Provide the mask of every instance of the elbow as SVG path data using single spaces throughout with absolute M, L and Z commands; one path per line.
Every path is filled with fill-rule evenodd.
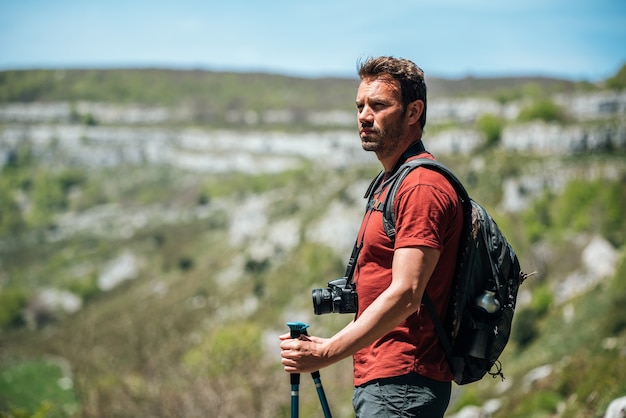
M 412 314 L 418 311 L 420 306 L 422 302 L 423 290 L 416 288 L 411 287 L 411 288 L 402 289 L 398 294 L 398 305 L 404 308 L 408 315 Z

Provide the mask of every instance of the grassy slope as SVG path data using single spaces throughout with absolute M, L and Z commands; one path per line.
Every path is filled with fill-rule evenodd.
M 323 246 L 305 242 L 290 253 L 268 263 L 252 263 L 244 248 L 230 246 L 223 212 L 217 209 L 207 220 L 168 226 L 156 224 L 127 239 L 106 240 L 85 236 L 51 244 L 28 245 L 1 252 L 4 283 L 61 286 L 74 276 L 77 262 L 93 277 L 100 266 L 126 248 L 139 256 L 141 275 L 111 292 L 92 295 L 81 313 L 52 321 L 39 332 L 3 330 L 0 341 L 0 407 L 11 405 L 30 411 L 49 412 L 50 416 L 67 416 L 82 405 L 81 416 L 128 416 L 235 415 L 288 416 L 287 380 L 274 355 L 264 354 L 265 340 L 284 329 L 284 322 L 311 311 L 309 290 L 342 273 L 343 260 Z M 505 406 L 499 416 L 553 416 L 560 407 L 569 411 L 564 416 L 598 416 L 611 398 L 626 393 L 623 354 L 602 348 L 601 323 L 613 294 L 608 284 L 575 301 L 574 321 L 564 324 L 562 308 L 553 308 L 537 322 L 542 333 L 533 344 L 522 349 L 511 343 L 504 355 L 505 371 L 512 385 L 503 395 L 490 379 L 463 391 L 456 406 L 501 396 Z M 130 206 L 159 200 L 185 208 L 196 204 L 201 194 L 216 200 L 227 195 L 236 206 L 252 183 L 258 191 L 283 190 L 273 205 L 275 221 L 279 214 L 297 214 L 304 226 L 322 214 L 329 201 L 341 195 L 345 185 L 373 175 L 375 168 L 342 172 L 343 184 L 328 183 L 336 175 L 303 168 L 286 179 L 285 175 L 252 179 L 239 176 L 178 181 L 181 174 L 146 176 L 136 184 L 120 181 L 116 188 L 102 187 L 107 177 L 89 176 L 89 189 L 106 190 L 105 201 L 121 201 Z M 470 161 L 456 157 L 445 162 L 459 171 L 462 178 L 477 178 L 471 186 L 473 195 L 493 208 L 501 197 L 493 193 L 502 177 L 534 161 L 534 157 L 496 155 L 485 172 L 470 174 Z M 324 371 L 322 377 L 336 416 L 350 416 L 350 365 L 348 361 Z M 557 374 L 527 390 L 522 378 L 529 369 L 548 363 L 557 365 Z M 324 336 L 341 327 L 347 317 L 334 315 L 311 319 L 312 331 Z M 523 231 L 513 228 L 520 219 L 504 220 L 522 259 L 530 259 L 531 249 Z M 302 383 L 303 408 L 307 416 L 320 412 L 312 383 L 306 377 Z M 63 366 L 63 358 L 70 362 L 74 387 L 67 389 L 57 384 L 64 368 L 50 370 L 50 362 Z M 220 276 L 242 256 L 245 267 L 237 282 L 224 283 Z M 32 90 L 26 100 L 58 100 L 60 96 L 46 96 L 45 82 Z M 135 100 L 146 88 L 132 94 L 122 87 L 109 100 Z M 159 102 L 170 100 L 152 93 L 144 100 Z M 245 305 L 255 299 L 258 308 L 246 314 Z M 117 173 L 122 178 L 134 178 L 135 170 Z M 71 89 L 88 89 L 90 84 L 75 83 Z M 37 386 L 42 388 L 37 397 L 26 397 Z M 111 74 L 85 76 L 105 81 Z M 122 72 L 115 77 L 129 76 L 133 85 L 135 75 Z M 318 87 L 303 87 L 303 97 Z M 303 202 L 304 193 L 317 197 Z M 223 93 L 231 99 L 241 93 Z M 292 103 L 283 97 L 275 103 Z M 207 74 L 188 74 L 189 79 Z M 353 94 L 352 80 L 346 90 Z M 1 82 L 4 92 L 10 83 Z M 237 190 L 232 196 L 223 190 Z M 558 277 L 558 265 L 551 270 Z
M 76 396 L 90 407 L 85 416 L 96 416 L 107 411 L 134 409 L 139 414 L 157 405 L 166 410 L 180 410 L 185 394 L 193 393 L 199 408 L 210 408 L 214 401 L 200 388 L 206 384 L 217 397 L 231 384 L 246 389 L 232 399 L 224 399 L 224 412 L 238 405 L 254 405 L 279 414 L 287 398 L 279 396 L 280 391 L 262 384 L 266 379 L 280 382 L 283 377 L 276 362 L 260 356 L 264 331 L 283 328 L 286 312 L 309 311 L 308 289 L 323 285 L 325 279 L 340 274 L 342 261 L 322 247 L 306 244 L 276 264 L 251 266 L 236 285 L 223 285 L 216 279 L 237 257 L 241 249 L 229 247 L 225 228 L 218 222 L 196 222 L 146 230 L 127 240 L 98 243 L 89 237 L 42 247 L 30 259 L 22 274 L 43 284 L 65 274 L 76 260 L 98 264 L 121 248 L 127 248 L 140 255 L 143 267 L 140 277 L 107 294 L 98 295 L 78 314 L 51 325 L 41 332 L 20 331 L 4 333 L 1 362 L 7 367 L 44 358 L 59 356 L 70 360 L 74 375 Z M 567 402 L 577 416 L 591 416 L 626 389 L 615 382 L 622 382 L 619 370 L 624 361 L 615 351 L 601 349 L 602 335 L 598 333 L 611 295 L 608 284 L 573 302 L 576 314 L 573 321 L 564 325 L 562 308 L 554 308 L 539 322 L 541 335 L 529 348 L 519 349 L 513 344 L 505 351 L 506 378 L 514 385 L 503 395 L 495 394 L 499 387 L 490 380 L 466 389 L 458 404 L 501 395 L 507 404 L 502 416 L 529 416 L 528 408 L 552 414 L 560 402 Z M 305 176 L 286 185 L 279 175 L 276 179 L 284 190 L 280 205 L 298 213 L 321 214 L 326 201 L 319 198 L 318 207 L 299 208 L 299 190 L 310 190 L 310 194 L 332 196 L 335 192 L 318 190 Z M 349 361 L 324 373 L 337 408 L 349 409 Z M 521 378 L 528 370 L 545 364 L 558 364 L 558 371 L 551 381 L 527 392 Z M 313 329 L 321 334 L 332 332 L 345 321 L 343 316 L 314 318 Z M 238 313 L 237 306 L 242 306 L 254 294 L 260 303 L 253 316 Z M 187 270 L 180 268 L 181 259 L 192 259 L 193 267 Z M 164 295 L 152 291 L 156 284 L 164 284 L 168 290 Z M 255 342 L 252 347 L 239 352 L 233 348 L 247 346 L 242 337 Z M 572 368 L 585 371 L 584 382 L 572 372 Z M 25 402 L 7 392 L 0 391 L 14 402 Z M 41 385 L 56 379 L 42 374 Z M 29 401 L 19 405 L 37 408 L 37 402 Z M 319 181 L 333 174 L 316 172 Z M 47 399 L 62 399 L 66 390 Z M 313 397 L 306 408 L 314 408 L 317 400 Z M 347 183 L 351 177 L 364 173 L 345 173 Z M 257 400 L 251 395 L 259 391 L 265 395 Z M 527 250 L 521 250 L 520 258 L 527 259 Z M 60 248 L 65 256 L 54 258 Z M 273 189 L 271 177 L 265 187 Z M 158 187 L 167 190 L 160 180 Z M 488 192 L 476 190 L 478 196 Z M 337 191 L 345 186 L 335 185 Z

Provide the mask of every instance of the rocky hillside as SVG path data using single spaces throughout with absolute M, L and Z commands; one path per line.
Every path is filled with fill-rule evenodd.
M 361 150 L 354 128 L 354 80 L 303 80 L 257 75 L 206 74 L 166 72 L 130 73 L 131 83 L 112 73 L 97 72 L 3 73 L 0 79 L 0 342 L 0 411 L 11 416 L 238 416 L 289 416 L 288 380 L 278 363 L 277 338 L 288 320 L 310 322 L 312 334 L 329 335 L 351 319 L 341 315 L 313 316 L 309 291 L 342 274 L 363 209 L 362 193 L 379 168 L 375 158 Z M 472 196 L 488 207 L 515 247 L 526 270 L 540 272 L 521 292 L 514 334 L 503 359 L 507 379 L 500 384 L 490 379 L 468 387 L 456 387 L 449 415 L 508 417 L 546 416 L 602 417 L 611 400 L 626 395 L 626 322 L 623 315 L 626 229 L 626 95 L 620 91 L 547 80 L 473 80 L 480 90 L 438 80 L 431 92 L 425 145 L 461 177 Z M 351 416 L 351 375 L 348 361 L 321 372 L 334 416 Z M 303 412 L 307 417 L 321 414 L 313 385 L 305 378 L 302 383 Z M 186 93 L 174 97 L 167 83 Z

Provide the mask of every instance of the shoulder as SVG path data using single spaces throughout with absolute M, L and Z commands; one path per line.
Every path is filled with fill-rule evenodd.
M 398 195 L 414 192 L 417 187 L 422 195 L 424 193 L 441 194 L 454 202 L 458 200 L 457 192 L 445 175 L 434 169 L 424 166 L 419 166 L 410 172 L 403 181 L 398 190 Z M 429 154 L 427 158 L 434 160 Z M 423 155 L 415 157 L 424 157 Z

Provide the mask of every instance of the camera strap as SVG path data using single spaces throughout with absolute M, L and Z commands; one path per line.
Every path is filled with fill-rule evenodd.
M 344 277 L 346 280 L 346 286 L 352 288 L 354 285 L 354 274 L 356 266 L 356 262 L 362 246 L 362 240 L 360 246 L 357 239 L 355 243 L 353 250 L 347 265 L 346 271 Z

